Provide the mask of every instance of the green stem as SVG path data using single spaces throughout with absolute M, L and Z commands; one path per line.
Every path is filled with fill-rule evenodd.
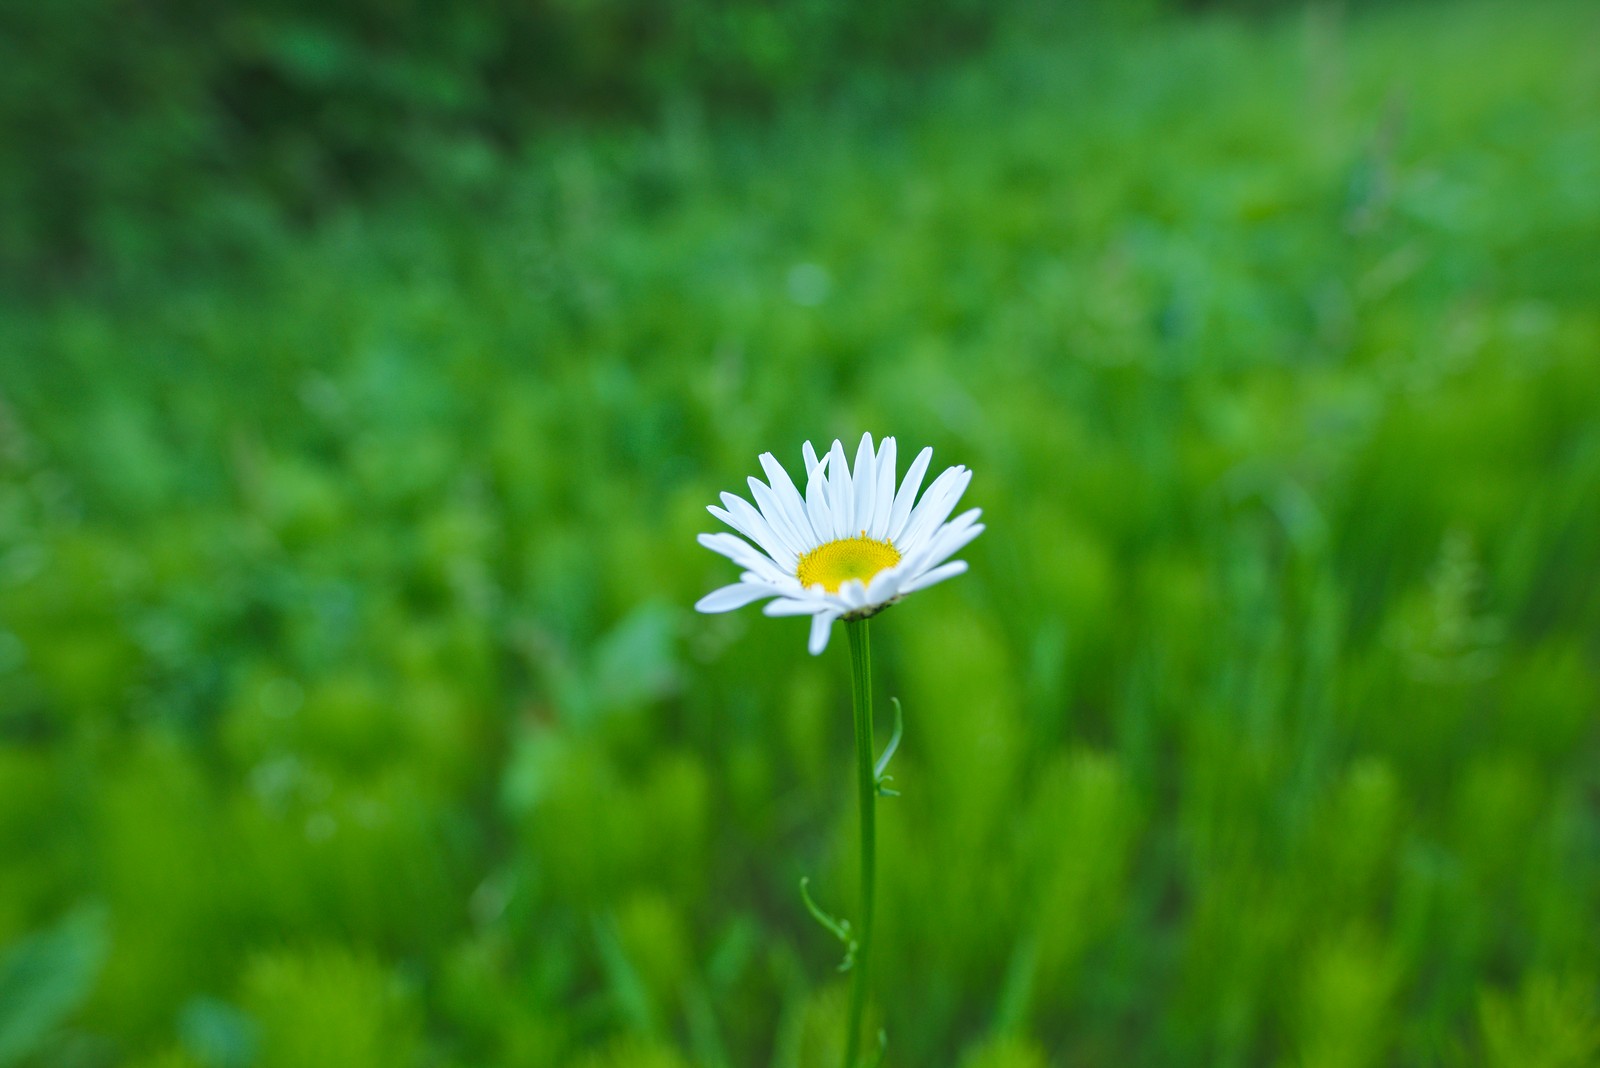
M 851 656 L 860 820 L 861 917 L 853 969 L 851 997 L 844 1068 L 856 1068 L 860 1042 L 860 1034 L 867 993 L 868 969 L 874 913 L 875 863 L 875 815 L 876 791 L 872 730 L 871 663 L 868 620 L 846 621 Z

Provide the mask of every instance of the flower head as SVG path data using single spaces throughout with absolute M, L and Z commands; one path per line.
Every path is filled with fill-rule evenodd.
M 729 492 L 721 495 L 723 507 L 709 506 L 710 512 L 749 541 L 728 533 L 700 534 L 699 543 L 746 568 L 738 582 L 711 592 L 695 604 L 701 612 L 726 612 L 770 597 L 764 611 L 768 616 L 811 615 L 810 651 L 816 655 L 825 649 L 834 620 L 866 617 L 918 590 L 966 571 L 965 561 L 946 561 L 983 531 L 976 507 L 946 522 L 970 481 L 971 472 L 961 465 L 944 470 L 917 500 L 933 451 L 923 448 L 896 488 L 896 440 L 887 437 L 875 451 L 871 434 L 864 434 L 852 470 L 840 440 L 820 459 L 809 441 L 803 446 L 807 482 L 804 497 L 771 452 L 759 457 L 769 482 L 748 479 L 755 505 Z

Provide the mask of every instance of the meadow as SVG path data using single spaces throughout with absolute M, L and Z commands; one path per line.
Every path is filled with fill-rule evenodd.
M 805 621 L 690 610 L 736 570 L 695 543 L 720 490 L 740 491 L 768 449 L 797 471 L 802 442 L 885 434 L 971 468 L 988 531 L 963 553 L 972 570 L 874 619 L 880 708 L 905 703 L 896 797 L 882 802 L 874 1013 L 889 1037 L 885 1068 L 1472 1065 L 1559 1068 L 1600 1062 L 1600 12 L 1557 1 L 1344 6 L 1019 26 L 930 71 L 859 78 L 825 100 L 731 116 L 684 100 L 650 120 L 558 126 L 471 197 L 387 196 L 274 235 L 247 259 L 94 281 L 0 303 L 0 1066 L 807 1068 L 836 1062 L 846 991 L 835 942 L 804 913 L 797 882 L 848 915 L 856 882 L 846 643 L 807 656 Z

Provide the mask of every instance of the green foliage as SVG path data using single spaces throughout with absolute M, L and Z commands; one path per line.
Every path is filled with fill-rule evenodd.
M 241 994 L 243 1008 L 261 1023 L 261 1049 L 258 1062 L 266 1068 L 297 1066 L 348 1066 L 358 1068 L 414 1063 L 418 1055 L 415 1012 L 407 1004 L 407 993 L 397 979 L 381 966 L 338 949 L 293 953 L 277 953 L 253 960 L 245 969 Z
M 0 1065 L 8 1066 L 25 1063 L 29 1056 L 43 1049 L 53 1033 L 78 1009 L 91 990 L 106 951 L 105 921 L 101 910 L 86 907 L 66 917 L 54 927 L 19 941 L 0 960 Z
M 1595 1004 L 1593 981 L 1576 976 L 1557 979 L 1545 974 L 1529 975 L 1515 996 L 1494 992 L 1485 994 L 1479 1010 L 1488 1065 L 1526 1065 L 1532 1068 L 1560 1068 L 1593 1063 L 1600 1054 L 1600 1015 Z
M 647 114 L 688 106 L 763 110 L 794 94 L 818 94 L 855 68 L 914 68 L 971 48 L 990 32 L 997 10 L 973 0 L 888 0 L 869 6 L 827 0 L 777 6 L 752 0 L 684 0 L 666 7 L 644 0 L 504 0 L 440 6 L 362 2 L 325 5 L 283 0 L 234 5 L 170 5 L 130 8 L 100 0 L 54 0 L 9 8 L 0 42 L 0 129 L 7 130 L 9 151 L 0 173 L 0 276 L 26 283 L 94 263 L 132 272 L 155 258 L 253 248 L 282 222 L 324 215 L 374 190 L 425 186 L 438 195 L 473 194 L 493 179 L 505 157 L 521 155 L 548 129 L 575 116 Z
M 0 1061 L 244 1068 L 269 1065 L 776 1066 L 837 1058 L 845 991 L 836 945 L 801 908 L 797 881 L 847 917 L 856 879 L 847 672 L 838 640 L 823 658 L 804 654 L 804 622 L 687 607 L 733 573 L 693 542 L 719 489 L 739 489 L 761 450 L 795 463 L 804 439 L 892 432 L 968 466 L 987 518 L 960 580 L 917 595 L 873 622 L 881 704 L 904 700 L 906 735 L 883 803 L 875 1002 L 887 1066 L 1587 1064 L 1597 1056 L 1600 708 L 1600 103 L 1592 10 L 1561 2 L 1355 11 L 1328 5 L 1266 24 L 1222 15 L 1128 27 L 1086 20 L 1000 32 L 971 59 L 918 80 L 915 104 L 885 99 L 911 83 L 843 79 L 825 106 L 775 89 L 760 123 L 703 117 L 550 132 L 534 157 L 493 156 L 474 207 L 419 194 L 303 232 L 266 222 L 250 264 L 196 278 L 153 270 L 139 282 L 0 309 Z M 309 13 L 287 31 L 265 8 L 274 63 L 339 98 L 472 111 L 489 104 L 408 66 L 379 77 Z M 592 35 L 567 61 L 613 70 L 628 4 L 563 6 Z M 380 146 L 431 157 L 430 132 L 391 146 L 359 107 L 329 111 Z M 715 8 L 758 36 L 762 19 L 800 18 L 806 7 Z M 441 29 L 443 55 L 502 46 Z
M 1049 1062 L 1035 1044 L 1014 1039 L 997 1039 L 966 1055 L 961 1062 L 961 1068 L 1048 1068 Z

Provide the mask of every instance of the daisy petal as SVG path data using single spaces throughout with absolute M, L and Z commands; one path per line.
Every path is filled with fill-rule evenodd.
M 854 517 L 852 533 L 868 532 L 873 525 L 877 499 L 877 464 L 871 433 L 864 433 L 857 451 L 854 472 Z
M 918 573 L 948 558 L 982 532 L 983 526 L 976 522 L 982 510 L 974 508 L 941 527 L 925 540 L 923 546 L 909 556 L 902 566 L 914 573 Z
M 784 598 L 770 602 L 762 609 L 765 615 L 776 617 L 785 616 L 812 615 L 827 610 L 827 603 L 814 600 L 802 600 L 790 598 Z
M 725 533 L 699 534 L 697 539 L 703 546 L 725 556 L 765 580 L 780 582 L 788 578 L 773 562 L 748 543 L 734 535 Z
M 787 472 L 771 452 L 761 454 L 760 462 L 770 484 L 775 510 L 788 519 L 794 535 L 801 536 L 796 548 L 797 553 L 810 543 L 811 535 L 808 522 L 804 522 L 805 512 L 802 496 Z M 774 517 L 769 512 L 769 521 Z
M 895 567 L 886 569 L 873 576 L 866 589 L 866 602 L 871 605 L 886 604 L 895 598 L 907 573 L 903 568 Z
M 883 440 L 878 451 L 876 481 L 877 499 L 874 506 L 872 523 L 869 529 L 869 536 L 876 540 L 883 540 L 887 534 L 893 509 L 895 490 L 896 442 L 892 436 Z
M 803 456 L 805 463 L 805 468 L 808 480 L 818 466 L 820 462 L 811 442 L 809 440 L 803 443 Z
M 899 545 L 901 532 L 909 516 L 914 501 L 932 457 L 932 447 L 926 447 L 921 450 L 908 469 L 905 477 L 895 497 L 889 526 L 886 536 Z
M 935 481 L 910 515 L 899 543 L 914 551 L 919 544 L 942 524 L 959 501 L 971 479 L 971 471 L 959 466 L 945 470 Z
M 818 544 L 834 538 L 833 518 L 829 498 L 829 473 L 827 469 L 832 458 L 830 455 L 811 468 L 805 499 L 806 511 Z
M 964 548 L 985 530 L 985 525 L 975 523 L 963 528 L 949 527 L 931 542 L 929 547 L 919 565 L 919 570 L 924 570 L 947 559 Z
M 717 589 L 706 595 L 696 602 L 695 609 L 703 613 L 720 613 L 735 610 L 761 599 L 777 596 L 779 591 L 759 582 L 741 582 Z
M 710 513 L 755 543 L 784 570 L 791 572 L 794 568 L 797 554 L 789 547 L 787 539 L 780 536 L 761 514 L 747 502 L 732 494 L 724 493 L 722 496 L 727 510 L 714 506 L 707 506 Z
M 810 525 L 801 508 L 797 517 L 794 511 L 783 503 L 783 495 L 752 476 L 747 481 L 758 508 L 771 527 L 793 547 L 799 545 L 811 544 Z
M 902 595 L 911 593 L 928 587 L 951 577 L 964 573 L 968 567 L 966 561 L 952 561 L 930 570 L 914 580 L 903 585 L 900 591 Z
M 820 655 L 825 649 L 828 643 L 832 624 L 836 617 L 831 613 L 823 612 L 813 616 L 808 643 L 808 650 L 813 655 Z
M 828 483 L 828 503 L 833 519 L 832 529 L 834 538 L 839 539 L 851 537 L 855 534 L 854 503 L 851 474 L 841 441 L 836 439 L 829 453 L 830 469 Z

